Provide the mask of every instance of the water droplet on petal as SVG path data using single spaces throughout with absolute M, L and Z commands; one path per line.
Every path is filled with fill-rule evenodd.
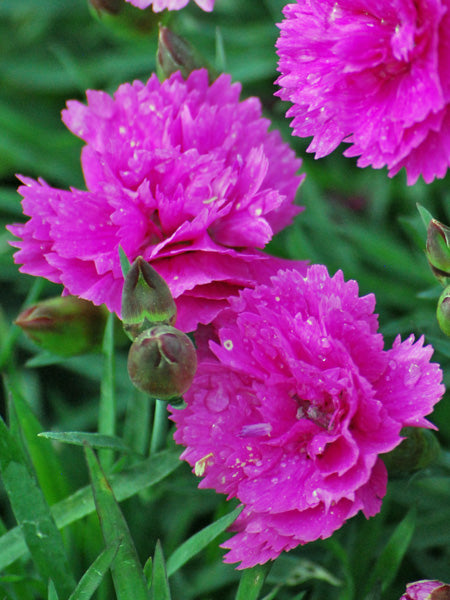
M 408 387 L 413 387 L 417 382 L 420 377 L 421 373 L 421 370 L 418 364 L 414 363 L 412 363 L 409 367 L 407 372 L 404 377 L 404 384 Z

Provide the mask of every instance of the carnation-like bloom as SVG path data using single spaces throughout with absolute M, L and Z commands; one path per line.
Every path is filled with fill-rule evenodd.
M 438 365 L 429 362 L 434 349 L 411 336 L 402 342 L 398 335 L 391 349 L 385 350 L 374 309 L 374 294 L 358 297 L 358 284 L 352 280 L 345 282 L 341 270 L 331 278 L 323 265 L 312 265 L 305 274 L 291 270 L 279 271 L 269 284 L 242 291 L 208 328 L 218 331 L 206 350 L 203 335 L 199 342 L 199 367 L 192 386 L 185 396 L 188 408 L 171 414 L 177 428 L 174 440 L 187 447 L 181 456 L 192 465 L 196 474 L 205 476 L 200 485 L 239 499 L 245 508 L 233 525 L 237 534 L 223 545 L 231 551 L 225 557 L 226 562 L 240 562 L 241 569 L 276 558 L 281 552 L 320 538 L 327 538 L 360 510 L 368 518 L 378 512 L 386 491 L 387 473 L 380 455 L 389 452 L 403 441 L 400 431 L 404 426 L 434 428 L 426 417 L 443 394 L 442 373 Z
M 171 10 L 178 10 L 184 8 L 189 2 L 189 0 L 125 0 L 138 8 L 144 9 L 151 6 L 154 12 L 159 12 L 166 9 Z M 205 11 L 209 12 L 213 10 L 214 4 L 214 0 L 194 0 L 197 5 Z
M 293 103 L 286 115 L 292 117 L 293 134 L 303 137 L 314 136 L 308 150 L 320 158 L 330 153 L 343 141 L 352 144 L 343 154 L 350 157 L 359 156 L 357 166 L 388 167 L 390 177 L 405 167 L 409 184 L 414 183 L 421 174 L 427 182 L 444 177 L 450 162 L 450 0 L 298 0 L 284 8 L 285 20 L 280 24 L 281 34 L 278 40 L 280 97 Z
M 421 580 L 407 585 L 405 594 L 401 596 L 400 600 L 450 600 L 450 585 L 436 580 Z
M 261 117 L 260 101 L 254 97 L 239 102 L 240 84 L 231 84 L 229 75 L 222 75 L 210 86 L 206 69 L 192 72 L 186 81 L 177 73 L 161 84 L 154 74 L 146 84 L 138 81 L 120 86 L 112 97 L 101 91 L 87 91 L 88 105 L 69 100 L 62 119 L 68 128 L 86 142 L 81 157 L 87 191 L 55 189 L 42 180 L 22 178 L 23 212 L 31 218 L 26 223 L 10 226 L 9 230 L 22 240 L 11 243 L 19 249 L 14 260 L 23 265 L 20 271 L 63 284 L 66 292 L 105 305 L 119 315 L 123 282 L 119 258 L 120 245 L 131 262 L 140 255 L 153 266 L 166 281 L 178 305 L 177 327 L 186 331 L 194 329 L 199 322 L 207 324 L 240 288 L 250 285 L 261 276 L 260 271 L 271 272 L 271 257 L 255 249 L 263 248 L 276 232 L 285 227 L 301 209 L 292 204 L 302 177 L 295 175 L 301 163 L 276 130 L 268 132 L 269 121 Z

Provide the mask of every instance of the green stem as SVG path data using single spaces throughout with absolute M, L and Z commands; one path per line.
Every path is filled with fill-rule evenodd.
M 165 440 L 168 428 L 167 411 L 167 402 L 157 399 L 155 401 L 154 419 L 153 422 L 152 434 L 150 446 L 150 455 L 155 453 L 164 448 Z
M 116 424 L 116 402 L 114 381 L 115 381 L 114 333 L 114 315 L 110 314 L 107 321 L 105 331 L 103 342 L 103 351 L 104 359 L 100 398 L 98 424 L 98 430 L 100 434 L 114 436 Z M 103 468 L 107 471 L 112 466 L 114 459 L 113 453 L 109 450 L 104 450 L 99 452 L 99 457 Z

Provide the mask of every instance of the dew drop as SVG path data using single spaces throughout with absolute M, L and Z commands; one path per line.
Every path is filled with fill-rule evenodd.
M 421 373 L 421 370 L 418 364 L 414 363 L 412 363 L 409 367 L 407 372 L 404 377 L 404 384 L 408 387 L 413 387 L 417 382 L 420 377 Z
M 397 368 L 397 364 L 395 360 L 390 360 L 389 363 L 388 363 L 391 370 L 395 370 Z
M 232 340 L 225 340 L 223 344 L 223 345 L 226 350 L 231 351 L 233 348 L 233 344 Z

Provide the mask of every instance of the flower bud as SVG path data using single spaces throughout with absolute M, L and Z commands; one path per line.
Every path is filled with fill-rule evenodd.
M 164 400 L 169 400 L 180 397 L 188 388 L 191 384 L 197 368 L 197 359 L 195 347 L 187 335 L 173 327 L 169 325 L 156 325 L 140 334 L 131 345 L 128 357 L 128 372 L 131 380 L 136 387 L 154 397 Z
M 159 32 L 157 58 L 157 73 L 160 80 L 164 80 L 174 73 L 180 71 L 182 76 L 186 79 L 192 71 L 207 66 L 206 63 L 193 48 L 188 41 L 172 32 L 166 27 L 160 25 Z
M 401 596 L 400 600 L 450 600 L 450 585 L 441 582 L 437 580 L 422 580 L 416 582 L 407 584 L 405 593 Z
M 31 340 L 43 349 L 61 356 L 71 356 L 91 352 L 100 351 L 107 315 L 106 307 L 99 307 L 86 300 L 73 296 L 65 296 L 45 300 L 34 305 L 20 313 L 15 322 Z
M 156 272 L 154 268 L 141 257 L 138 257 L 133 263 L 125 278 L 122 296 L 122 305 L 121 309 L 123 326 L 129 337 L 133 340 L 146 329 L 156 323 L 174 324 L 176 317 L 176 306 L 169 288 L 163 278 Z
M 450 286 L 447 286 L 442 293 L 438 301 L 437 310 L 436 312 L 438 323 L 442 331 L 448 336 L 450 336 Z
M 428 226 L 427 230 L 426 255 L 433 273 L 440 281 L 445 282 L 445 278 L 450 276 L 450 228 L 435 219 L 431 219 Z
M 124 0 L 89 0 L 89 4 L 97 11 L 98 15 L 100 15 L 104 12 L 110 14 L 114 14 L 114 15 L 119 13 L 124 3 Z
M 383 457 L 390 476 L 406 476 L 415 471 L 425 468 L 436 460 L 440 452 L 440 446 L 434 434 L 430 431 L 422 428 L 409 427 L 403 429 L 401 433 L 406 438 L 394 450 Z

